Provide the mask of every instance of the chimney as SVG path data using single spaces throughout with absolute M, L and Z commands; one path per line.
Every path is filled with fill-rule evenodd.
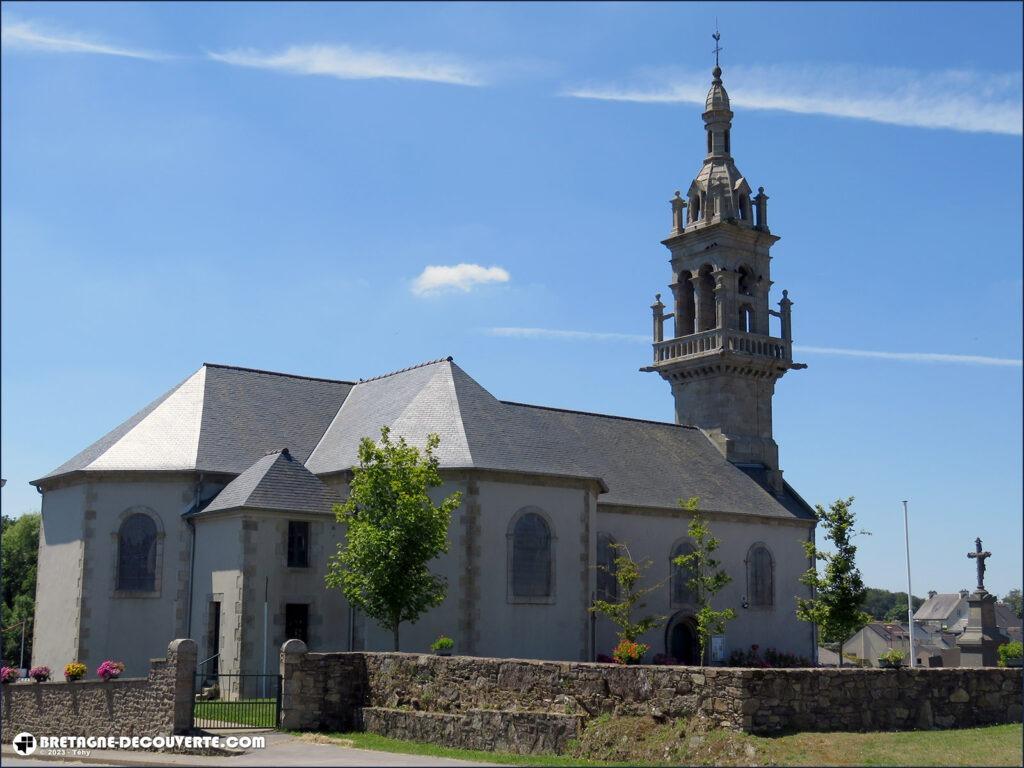
M 969 595 L 969 591 L 965 589 L 961 589 L 959 592 L 960 597 L 964 599 L 967 599 Z
M 937 592 L 933 590 L 929 590 L 927 594 L 929 599 L 934 598 L 937 593 Z

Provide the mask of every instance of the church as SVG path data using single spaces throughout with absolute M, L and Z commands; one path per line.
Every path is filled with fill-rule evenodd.
M 697 661 L 694 596 L 672 558 L 686 551 L 688 514 L 677 503 L 693 496 L 722 544 L 717 554 L 733 580 L 716 598 L 716 607 L 733 607 L 737 616 L 711 644 L 713 664 L 754 644 L 814 659 L 815 629 L 795 617 L 796 596 L 809 596 L 798 577 L 810 566 L 803 544 L 815 538 L 815 513 L 783 478 L 771 425 L 774 385 L 788 370 L 806 367 L 792 360 L 791 303 L 785 291 L 772 309 L 769 248 L 779 239 L 768 227 L 768 195 L 752 189 L 731 156 L 732 110 L 717 65 L 703 114 L 707 155 L 686 193 L 671 199 L 669 306 L 657 296 L 651 308 L 653 352 L 644 370 L 667 380 L 675 403 L 674 424 L 501 401 L 449 357 L 359 381 L 331 380 L 207 363 L 70 460 L 33 482 L 43 496 L 33 661 L 57 669 L 76 659 L 94 668 L 104 659 L 124 660 L 129 675 L 141 675 L 173 638 L 193 637 L 206 671 L 254 673 L 276 669 L 278 649 L 286 639 L 301 638 L 314 650 L 391 650 L 392 636 L 323 584 L 327 563 L 345 537 L 331 507 L 346 496 L 361 437 L 378 437 L 382 426 L 422 447 L 429 432 L 440 435 L 438 454 L 444 483 L 436 498 L 461 490 L 463 503 L 451 518 L 449 552 L 433 564 L 449 585 L 445 602 L 402 630 L 402 650 L 424 652 L 441 633 L 454 638 L 456 654 L 563 660 L 592 660 L 613 649 L 615 627 L 587 611 L 595 597 L 616 597 L 617 584 L 600 566 L 611 564 L 613 542 L 626 543 L 634 559 L 652 561 L 644 578 L 659 585 L 644 609 L 667 620 L 643 638 L 651 650 L 688 664 Z

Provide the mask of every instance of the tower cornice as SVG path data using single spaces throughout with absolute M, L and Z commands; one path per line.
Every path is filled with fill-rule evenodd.
M 782 238 L 764 230 L 759 229 L 755 226 L 747 226 L 737 220 L 724 219 L 718 221 L 688 225 L 683 231 L 671 235 L 660 242 L 668 248 L 684 243 L 691 244 L 698 246 L 705 240 L 713 241 L 717 238 L 724 236 L 738 239 L 743 242 L 755 245 L 765 244 L 769 247 Z

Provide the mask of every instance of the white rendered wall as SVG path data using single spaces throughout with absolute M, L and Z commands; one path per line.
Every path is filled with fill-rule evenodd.
M 807 526 L 754 519 L 744 522 L 707 515 L 713 535 L 722 542 L 715 555 L 732 579 L 711 604 L 717 609 L 732 607 L 736 612 L 736 619 L 728 623 L 725 635 L 725 655 L 757 644 L 762 652 L 770 647 L 813 659 L 814 643 L 810 625 L 795 618 L 796 596 L 809 596 L 809 589 L 797 581 L 809 566 L 802 544 L 810 534 Z M 632 514 L 604 509 L 598 505 L 597 530 L 609 534 L 618 542 L 627 544 L 635 561 L 651 558 L 653 564 L 647 574 L 647 585 L 669 577 L 671 554 L 676 543 L 687 538 L 688 517 L 682 513 Z M 774 605 L 770 608 L 741 608 L 747 592 L 745 559 L 751 546 L 758 542 L 764 543 L 772 554 L 774 565 Z M 670 580 L 647 597 L 647 607 L 642 613 L 672 617 L 677 611 L 692 612 L 670 605 Z M 615 628 L 603 617 L 597 624 L 597 652 L 609 654 L 616 643 Z M 652 647 L 648 654 L 668 653 L 665 624 L 641 638 Z

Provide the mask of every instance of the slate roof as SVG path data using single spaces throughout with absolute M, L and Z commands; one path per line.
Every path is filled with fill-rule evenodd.
M 305 461 L 353 386 L 351 382 L 312 378 L 206 363 L 200 369 L 93 444 L 34 483 L 83 470 L 195 470 L 238 475 L 269 450 L 287 446 L 295 458 Z
M 331 513 L 333 504 L 338 501 L 325 484 L 289 453 L 286 448 L 266 455 L 258 460 L 227 485 L 200 514 L 244 507 L 255 509 L 293 511 L 316 513 Z
M 389 425 L 394 436 L 405 436 L 411 444 L 422 445 L 425 435 L 434 431 L 442 437 L 438 457 L 443 468 L 469 468 L 598 479 L 608 488 L 600 497 L 600 503 L 663 508 L 676 508 L 678 499 L 699 496 L 701 509 L 809 519 L 812 513 L 794 493 L 782 503 L 741 470 L 729 463 L 699 429 L 671 424 L 498 401 L 449 358 L 356 384 L 306 464 L 316 475 L 338 472 L 356 464 L 359 438 L 377 435 L 382 425 Z
M 955 613 L 963 598 L 959 593 L 937 593 L 926 600 L 914 614 L 914 619 L 920 621 L 941 621 L 946 620 Z
M 208 364 L 114 431 L 43 479 L 83 469 L 139 470 L 188 469 L 243 475 L 245 482 L 217 497 L 217 505 L 227 504 L 258 476 L 264 452 L 284 447 L 315 476 L 347 470 L 358 463 L 357 451 L 360 438 L 379 435 L 381 426 L 388 425 L 393 435 L 421 447 L 429 432 L 441 435 L 437 457 L 442 468 L 482 469 L 516 473 L 594 479 L 602 486 L 599 503 L 673 509 L 680 498 L 699 497 L 701 510 L 811 520 L 813 512 L 789 487 L 781 500 L 767 491 L 762 471 L 731 465 L 699 429 L 673 424 L 499 401 L 448 358 L 355 383 L 308 378 Z

